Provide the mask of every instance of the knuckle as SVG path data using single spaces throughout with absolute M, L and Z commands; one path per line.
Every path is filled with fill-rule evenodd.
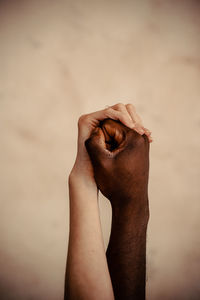
M 109 114 L 113 112 L 113 109 L 110 107 L 109 107 L 105 109 L 106 114 Z
M 120 109 L 124 109 L 124 104 L 122 103 L 117 103 L 116 106 L 116 108 Z
M 129 138 L 130 143 L 135 147 L 142 149 L 139 147 L 144 147 L 146 143 L 145 140 L 144 136 L 140 135 L 137 131 L 133 130 L 134 131 L 130 131 Z
M 139 134 L 136 141 L 136 145 L 139 147 L 144 147 L 145 143 L 145 141 L 144 137 L 143 137 L 140 135 Z
M 83 114 L 85 115 L 81 115 L 78 120 L 78 125 L 80 126 L 88 122 L 89 116 L 88 114 Z
M 131 109 L 135 111 L 136 110 L 134 105 L 130 103 L 129 102 L 126 106 L 126 107 Z

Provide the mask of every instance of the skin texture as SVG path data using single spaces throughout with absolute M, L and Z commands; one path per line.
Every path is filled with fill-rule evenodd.
M 119 122 L 108 119 L 100 123 L 98 127 L 94 130 L 91 136 L 85 143 L 86 147 L 91 159 L 94 171 L 94 176 L 97 186 L 105 196 L 110 200 L 112 208 L 112 223 L 111 234 L 107 252 L 107 260 L 113 287 L 115 299 L 145 299 L 146 256 L 146 233 L 149 216 L 148 195 L 149 154 L 149 141 L 147 135 L 140 135 L 134 130 L 127 127 Z
M 113 160 L 113 144 L 110 140 L 110 135 L 104 131 L 97 129 L 102 125 L 103 120 L 108 119 L 116 120 L 114 126 L 107 131 L 112 130 L 116 133 L 112 141 L 123 146 L 122 137 L 128 136 L 127 129 L 134 128 L 138 136 L 146 134 L 150 143 L 152 141 L 151 132 L 143 126 L 141 118 L 137 115 L 135 107 L 131 104 L 125 104 L 119 103 L 112 106 L 93 113 L 83 115 L 79 118 L 78 125 L 78 133 L 77 154 L 75 162 L 69 176 L 69 194 L 70 216 L 70 224 L 68 254 L 67 260 L 65 284 L 65 299 L 98 300 L 114 300 L 113 288 L 112 284 L 113 282 L 116 291 L 120 278 L 114 279 L 114 274 L 118 273 L 113 269 L 114 267 L 121 268 L 121 265 L 126 266 L 127 258 L 127 253 L 123 249 L 124 245 L 130 243 L 129 234 L 127 236 L 126 231 L 130 224 L 124 221 L 125 215 L 131 212 L 124 209 L 119 210 L 118 204 L 122 201 L 113 199 L 113 221 L 110 248 L 107 252 L 108 262 L 106 257 L 103 240 L 99 215 L 98 198 L 98 191 L 94 175 L 94 169 L 89 155 L 85 146 L 85 141 L 93 134 L 98 131 L 101 135 L 102 147 L 108 148 L 107 153 Z M 130 272 L 134 272 L 137 276 L 137 270 L 127 268 L 127 273 L 123 270 L 119 275 L 124 277 L 119 286 L 119 289 L 123 288 L 127 295 L 127 286 L 123 283 L 129 280 Z M 134 218 L 135 225 L 130 225 L 141 230 L 140 222 Z M 123 135 L 122 134 L 120 122 L 125 125 Z M 128 197 L 124 197 L 125 203 L 129 203 Z M 112 283 L 108 268 L 108 264 L 112 275 Z M 140 243 L 140 234 L 135 231 L 138 237 Z M 137 246 L 138 254 L 141 255 L 140 249 Z M 121 256 L 121 262 L 115 264 Z M 120 126 L 118 131 L 115 130 L 116 126 Z M 102 181 L 102 190 L 104 183 L 106 188 L 106 183 Z M 132 240 L 138 243 L 136 237 Z M 124 160 L 124 167 L 128 164 Z M 107 143 L 105 143 L 104 133 L 105 134 Z M 123 196 L 123 184 L 121 190 Z M 129 221 L 133 219 L 126 217 Z M 107 157 L 104 162 L 107 163 Z M 107 177 L 109 181 L 110 174 Z M 135 282 L 137 283 L 137 277 Z
M 66 276 L 65 299 L 82 300 L 91 300 L 95 299 L 100 300 L 114 300 L 113 292 L 106 259 L 101 228 L 97 198 L 97 190 L 93 189 L 91 184 L 87 185 L 81 178 L 70 178 L 69 182 L 70 202 L 70 226 L 69 245 Z

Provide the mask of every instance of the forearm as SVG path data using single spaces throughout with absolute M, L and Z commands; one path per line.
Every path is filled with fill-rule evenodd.
M 115 299 L 126 300 L 133 299 L 138 300 L 145 299 L 146 264 L 146 234 L 149 216 L 148 203 L 148 198 L 142 200 L 144 206 L 138 209 L 134 207 L 134 203 L 125 208 L 120 208 L 113 207 L 112 226 L 110 239 L 107 251 L 107 259 L 113 287 Z
M 85 299 L 89 300 L 98 299 L 113 299 L 113 293 L 105 253 L 99 215 L 99 211 L 97 199 L 97 190 L 90 187 L 89 192 L 85 184 L 80 181 L 73 182 L 69 183 L 70 199 L 70 230 L 68 254 L 66 276 L 66 280 L 65 299 Z

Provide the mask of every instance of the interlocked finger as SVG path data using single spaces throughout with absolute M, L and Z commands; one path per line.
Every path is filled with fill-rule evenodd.
M 138 119 L 136 115 L 136 118 L 131 114 L 130 113 L 128 109 L 127 110 L 127 105 L 121 104 L 123 103 L 119 103 L 111 107 L 114 109 L 118 111 L 120 111 L 125 115 L 133 122 L 133 126 L 134 130 L 138 132 L 138 133 L 142 135 L 143 134 L 145 133 L 141 126 L 138 123 Z
M 137 113 L 135 108 L 132 104 L 128 104 L 127 103 L 126 108 L 135 123 L 136 128 L 139 127 L 143 129 L 145 134 L 146 134 L 149 140 L 149 142 L 152 142 L 153 140 L 151 136 L 151 132 L 146 128 L 143 126 L 143 122 L 141 118 Z
M 127 110 L 133 121 L 140 126 L 143 126 L 143 123 L 141 118 L 136 112 L 136 111 L 135 107 L 131 104 L 127 104 L 126 107 Z

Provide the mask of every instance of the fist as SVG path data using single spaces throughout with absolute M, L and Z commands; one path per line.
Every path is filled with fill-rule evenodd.
M 93 131 L 89 139 L 86 140 L 85 145 L 90 157 L 93 166 L 95 179 L 97 186 L 105 197 L 107 197 L 110 201 L 112 206 L 116 206 L 120 207 L 125 206 L 130 203 L 141 206 L 143 204 L 137 199 L 147 199 L 148 189 L 149 157 L 149 142 L 148 138 L 145 134 L 141 135 L 134 130 L 127 127 L 121 123 L 110 119 L 106 119 L 100 123 L 98 127 Z

